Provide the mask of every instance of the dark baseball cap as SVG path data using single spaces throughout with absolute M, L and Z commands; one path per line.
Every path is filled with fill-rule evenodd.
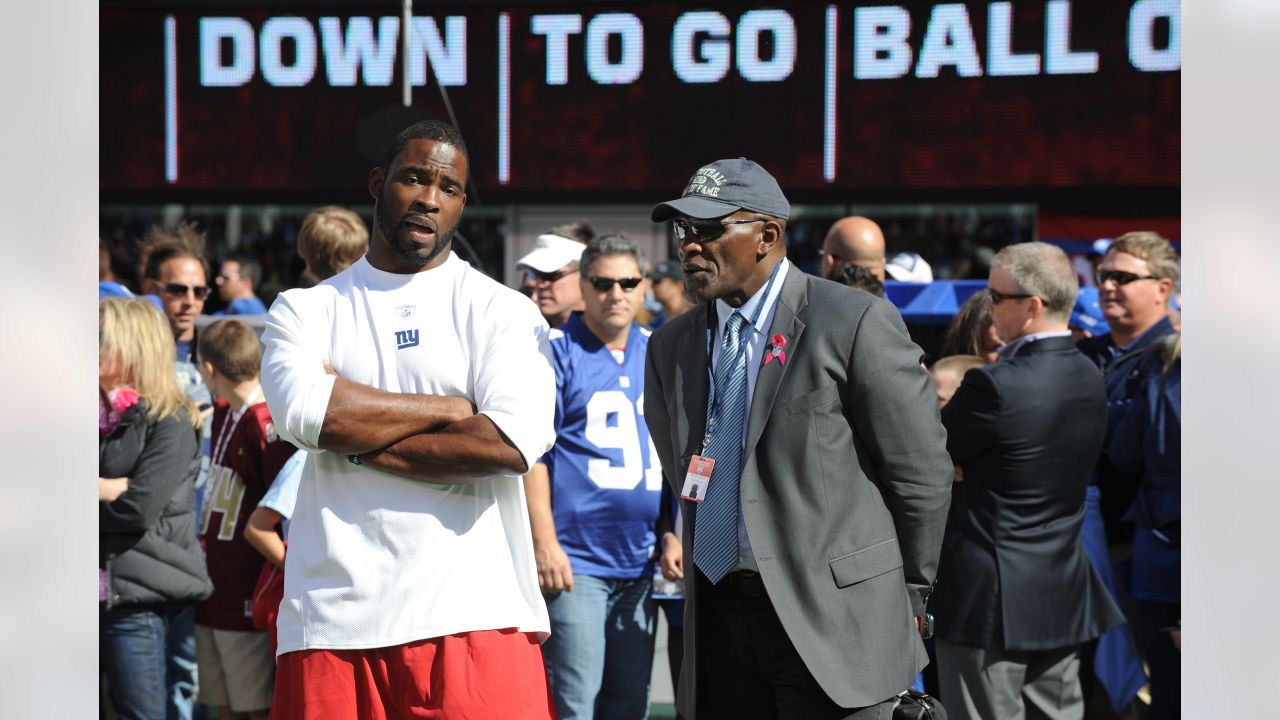
M 790 206 L 774 177 L 757 163 L 741 158 L 719 160 L 702 167 L 693 175 L 679 199 L 655 205 L 651 212 L 651 221 L 662 222 L 681 215 L 696 219 L 714 219 L 723 217 L 739 210 L 747 210 L 782 219 L 788 219 Z
M 684 276 L 682 267 L 680 263 L 672 260 L 665 260 L 655 263 L 652 269 L 648 274 L 648 277 L 654 280 L 668 279 L 677 280 L 683 280 Z

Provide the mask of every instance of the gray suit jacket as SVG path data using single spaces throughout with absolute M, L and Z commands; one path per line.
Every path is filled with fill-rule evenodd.
M 921 350 L 911 342 L 897 310 L 885 300 L 804 274 L 792 267 L 785 279 L 769 334 L 787 338 L 785 366 L 773 361 L 760 369 L 750 407 L 740 486 L 740 503 L 755 559 L 777 614 L 812 675 L 835 702 L 847 708 L 878 703 L 909 687 L 927 659 L 911 616 L 921 613 L 934 577 L 950 499 L 952 472 L 932 384 L 920 364 Z M 708 302 L 663 325 L 649 340 L 644 414 L 668 483 L 678 495 L 691 455 L 700 452 L 706 422 Z M 686 571 L 685 655 L 678 702 L 683 716 L 693 720 L 696 706 L 696 583 L 692 582 L 695 503 L 682 501 Z

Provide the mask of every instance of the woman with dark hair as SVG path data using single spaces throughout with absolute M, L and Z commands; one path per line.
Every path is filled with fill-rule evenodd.
M 993 324 L 988 293 L 984 291 L 978 291 L 971 295 L 965 302 L 947 330 L 939 357 L 946 357 L 954 355 L 972 355 L 980 357 L 988 364 L 994 362 L 998 358 L 997 351 L 1005 343 L 998 335 Z
M 100 356 L 99 360 L 100 440 L 99 450 L 100 662 L 106 673 L 118 717 L 162 720 L 166 717 L 164 603 L 193 603 L 207 597 L 212 590 L 196 535 L 194 506 L 196 477 L 200 466 L 200 415 L 177 383 L 174 367 L 173 337 L 163 314 L 146 299 L 108 298 L 100 301 Z

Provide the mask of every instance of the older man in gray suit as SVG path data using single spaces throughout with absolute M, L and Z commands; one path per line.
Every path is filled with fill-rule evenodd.
M 685 659 L 677 697 L 684 718 L 887 718 L 891 698 L 908 687 L 927 660 L 919 635 L 925 603 L 933 579 L 950 498 L 952 472 L 932 387 L 895 308 L 883 300 L 804 274 L 788 262 L 783 238 L 790 205 L 771 175 L 754 162 L 742 158 L 713 162 L 694 173 L 681 198 L 654 207 L 653 221 L 674 220 L 689 293 L 700 304 L 655 332 L 647 356 L 645 414 L 666 478 L 682 500 L 686 580 Z

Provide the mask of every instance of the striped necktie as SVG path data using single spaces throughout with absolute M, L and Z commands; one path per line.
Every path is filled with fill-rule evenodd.
M 719 355 L 719 366 L 715 374 L 714 396 L 718 407 L 709 443 L 704 450 L 704 455 L 716 461 L 704 502 L 697 509 L 695 522 L 694 561 L 712 583 L 718 583 L 738 562 L 738 547 L 739 479 L 741 467 L 743 429 L 747 411 L 747 376 L 746 353 L 741 350 L 746 319 L 736 310 L 726 324 Z

